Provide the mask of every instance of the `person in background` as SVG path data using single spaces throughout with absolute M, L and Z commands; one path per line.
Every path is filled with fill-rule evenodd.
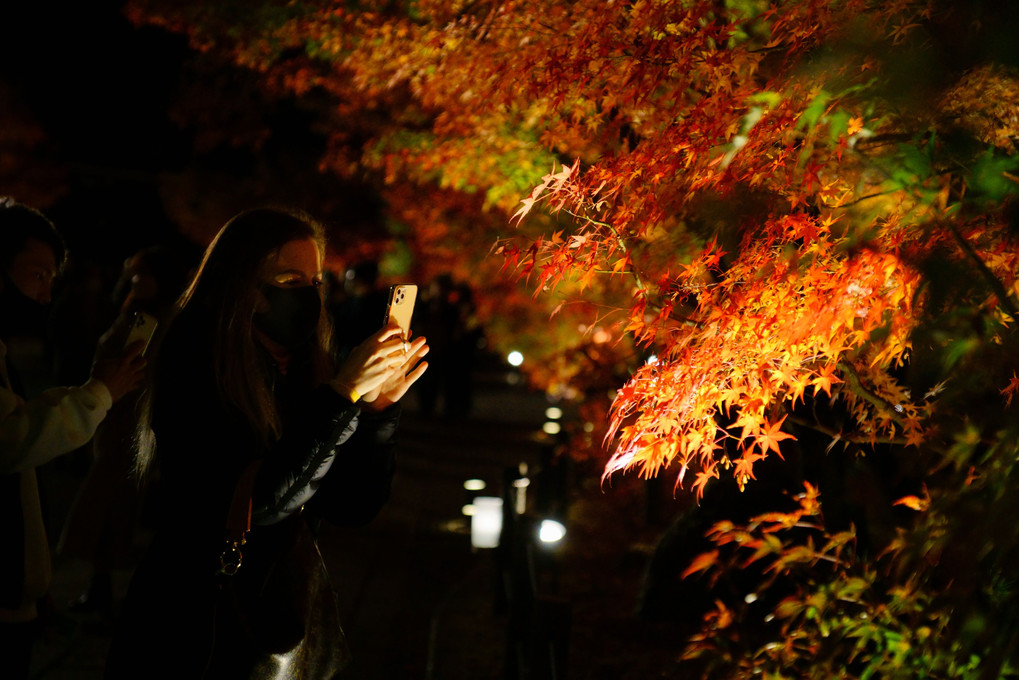
M 140 487 L 132 477 L 138 419 L 138 390 L 115 404 L 97 431 L 91 446 L 92 462 L 72 506 L 57 547 L 58 556 L 85 559 L 92 570 L 88 588 L 70 607 L 75 614 L 98 614 L 111 620 L 113 612 L 113 570 L 134 567 L 136 559 L 134 540 L 143 500 Z M 120 311 L 114 326 L 117 330 L 117 344 L 123 345 L 132 321 L 139 312 L 150 315 L 157 323 L 155 333 L 144 355 L 150 362 L 158 351 L 162 332 L 193 268 L 191 258 L 183 249 L 160 245 L 140 250 L 125 261 L 121 276 L 113 292 L 113 300 Z
M 0 198 L 0 654 L 6 679 L 28 678 L 32 648 L 39 631 L 37 601 L 46 594 L 51 577 L 51 559 L 35 472 L 35 468 L 88 442 L 113 404 L 139 384 L 146 368 L 138 346 L 129 347 L 94 363 L 89 380 L 82 386 L 52 388 L 35 397 L 25 394 L 16 366 L 9 361 L 7 346 L 38 339 L 45 332 L 47 307 L 51 300 L 53 283 L 65 259 L 64 243 L 50 221 L 34 209 L 7 198 Z
M 377 331 L 384 317 L 388 300 L 386 290 L 378 288 L 379 270 L 378 263 L 372 259 L 354 264 L 345 271 L 342 283 L 342 294 L 331 306 L 330 311 L 333 317 L 333 326 L 337 357 L 341 360 L 355 347 Z
M 441 411 L 444 417 L 453 419 L 469 417 L 473 409 L 472 385 L 475 356 L 483 337 L 473 301 L 473 292 L 468 284 L 455 282 L 450 274 L 442 274 L 435 277 L 427 288 L 422 291 L 415 311 L 414 324 L 430 339 L 432 368 L 416 388 L 421 413 L 427 417 Z

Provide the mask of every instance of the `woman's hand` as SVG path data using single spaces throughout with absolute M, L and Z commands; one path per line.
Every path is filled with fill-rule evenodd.
M 355 348 L 339 368 L 337 374 L 330 383 L 335 390 L 344 396 L 352 397 L 352 392 L 368 403 L 378 398 L 380 388 L 395 375 L 406 359 L 405 344 L 399 327 L 392 325 L 384 328 L 377 332 Z
M 403 356 L 403 360 L 389 378 L 378 389 L 377 393 L 365 398 L 367 408 L 374 411 L 381 411 L 400 400 L 414 383 L 421 377 L 428 367 L 427 362 L 421 360 L 430 349 L 426 343 L 426 339 L 422 336 L 409 343 L 406 352 Z

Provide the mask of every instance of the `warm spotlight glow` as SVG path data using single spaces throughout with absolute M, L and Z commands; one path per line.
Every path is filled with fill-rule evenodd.
M 539 538 L 542 543 L 557 543 L 565 536 L 566 532 L 565 526 L 559 522 L 554 520 L 546 519 L 541 522 L 539 533 Z
M 472 516 L 475 511 L 474 504 L 467 504 L 463 506 L 461 511 L 463 515 L 468 516 Z
M 474 502 L 471 518 L 471 543 L 474 548 L 494 548 L 498 546 L 502 527 L 502 511 L 503 499 L 496 497 L 477 497 Z
M 559 423 L 551 421 L 547 421 L 549 422 L 545 422 L 542 428 L 543 432 L 549 435 L 555 435 L 561 433 L 561 427 Z
M 562 408 L 554 407 L 548 407 L 545 412 L 545 416 L 550 420 L 557 420 L 562 418 L 563 414 Z
M 518 351 L 513 351 L 508 354 L 507 359 L 509 364 L 515 367 L 519 367 L 523 363 L 524 359 L 523 355 Z
M 480 479 L 467 479 L 463 484 L 463 488 L 468 491 L 479 491 L 484 490 L 487 486 L 486 482 Z

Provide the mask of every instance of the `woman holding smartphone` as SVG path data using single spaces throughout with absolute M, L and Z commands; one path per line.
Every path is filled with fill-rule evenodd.
M 393 441 L 401 398 L 426 369 L 424 337 L 408 343 L 397 326 L 384 327 L 352 351 L 339 367 L 332 366 L 328 321 L 323 313 L 320 289 L 325 243 L 321 226 L 304 214 L 265 208 L 243 212 L 225 224 L 207 251 L 166 332 L 156 365 L 139 457 L 139 471 L 160 476 L 159 514 L 153 544 L 134 576 L 107 663 L 106 678 L 330 678 L 343 666 L 346 649 L 338 624 L 334 601 L 308 522 L 320 517 L 341 524 L 361 524 L 374 517 L 388 498 L 393 468 Z M 228 525 L 237 518 L 238 499 L 244 500 L 251 531 L 234 555 L 223 548 Z

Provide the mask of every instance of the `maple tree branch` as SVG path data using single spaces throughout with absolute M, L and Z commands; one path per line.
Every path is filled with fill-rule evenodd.
M 768 53 L 780 51 L 784 51 L 788 48 L 789 44 L 788 42 L 783 42 L 772 46 L 766 46 L 747 50 L 745 51 L 749 54 Z
M 597 220 L 588 216 L 582 216 L 568 210 L 567 212 L 576 218 L 585 220 L 591 224 L 607 229 L 615 238 L 617 243 L 625 255 L 630 255 L 630 249 L 623 238 L 611 224 Z M 642 290 L 648 290 L 639 271 L 631 259 L 629 268 L 638 286 Z
M 946 225 L 956 242 L 965 254 L 978 269 L 998 298 L 1001 304 L 1012 317 L 1016 316 L 1019 311 L 1013 303 L 1010 294 L 998 278 L 990 269 L 961 233 L 954 224 L 948 223 Z
M 899 142 L 911 139 L 912 135 L 905 133 L 885 133 L 858 140 L 855 144 L 854 149 L 858 152 L 862 154 L 865 149 L 874 148 L 891 143 Z
M 792 416 L 787 421 L 797 425 L 813 430 L 830 437 L 837 442 L 838 440 L 849 444 L 864 445 L 883 444 L 905 446 L 909 442 L 904 438 L 872 438 L 868 436 L 860 434 L 847 434 L 824 425 L 815 421 L 809 421 L 805 419 Z
M 847 384 L 853 392 L 875 406 L 883 410 L 888 409 L 888 417 L 902 427 L 906 427 L 906 423 L 900 416 L 896 415 L 895 405 L 890 403 L 881 397 L 875 394 L 863 386 L 862 382 L 854 367 L 846 362 L 840 361 L 837 365 L 839 369 L 843 371 L 847 378 Z
M 900 191 L 901 189 L 890 190 L 877 192 L 860 197 L 852 201 L 837 205 L 833 205 L 823 204 L 827 208 L 843 208 L 855 205 L 861 202 Z

